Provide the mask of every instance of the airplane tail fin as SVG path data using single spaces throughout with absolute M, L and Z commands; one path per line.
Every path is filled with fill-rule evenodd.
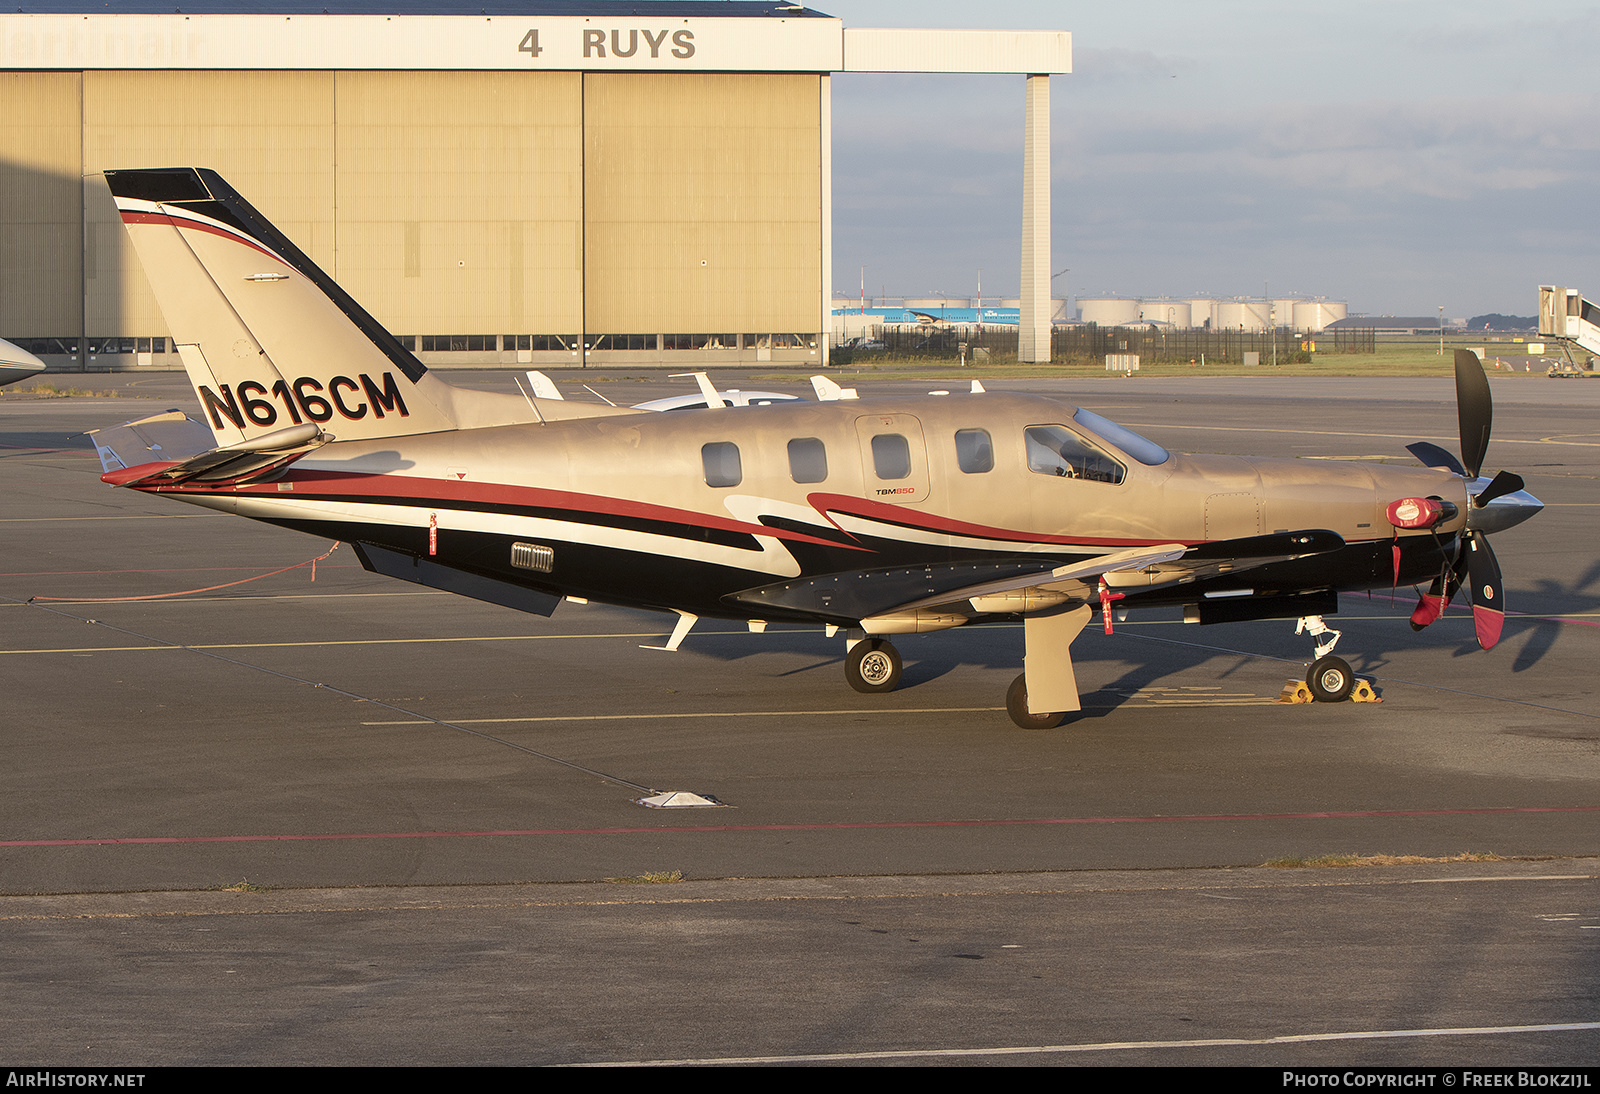
M 378 438 L 457 428 L 454 389 L 429 375 L 423 365 L 220 176 L 206 168 L 106 171 L 106 178 L 200 401 L 204 417 L 222 446 L 312 422 L 340 439 Z

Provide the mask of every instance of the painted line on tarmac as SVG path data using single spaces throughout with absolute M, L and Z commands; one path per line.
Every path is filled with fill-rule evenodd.
M 131 569 L 95 569 L 91 570 L 0 572 L 0 577 L 112 575 L 131 574 L 241 572 L 262 572 L 266 567 L 250 567 L 236 566 L 230 567 L 139 568 Z M 323 569 L 363 570 L 357 563 L 324 563 Z
M 956 828 L 1017 827 L 1076 825 L 1308 820 L 1578 813 L 1600 812 L 1600 805 L 1588 806 L 1537 806 L 1410 810 L 1325 811 L 1303 813 L 1127 816 L 1064 818 L 995 819 L 805 823 L 630 826 L 530 829 L 350 833 L 74 838 L 0 841 L 0 848 L 29 847 L 325 841 L 548 836 L 578 836 L 694 834 Z
M 629 1067 L 847 1062 L 880 1059 L 903 1059 L 1061 1054 L 1193 1048 L 1266 1046 L 1341 1041 L 1503 1035 L 1537 1033 L 1591 1031 L 1600 1029 L 1600 1021 L 1526 1025 L 1355 1031 L 1332 1033 L 1285 1035 L 1262 1038 L 1218 1038 L 1163 1041 L 1120 1041 L 1080 1044 L 954 1049 L 890 1050 L 841 1053 L 616 1061 L 571 1064 L 570 1067 Z
M 1375 438 L 1402 440 L 1426 440 L 1459 443 L 1459 437 L 1433 436 L 1429 437 L 1380 433 L 1361 431 L 1330 431 L 1286 429 L 1221 425 L 1203 425 L 1172 423 L 1140 423 L 1130 422 L 1122 423 L 1133 429 L 1186 429 L 1212 432 L 1253 433 Z M 1588 447 L 1600 447 L 1600 442 L 1560 441 L 1545 438 L 1533 439 L 1501 438 L 1497 435 L 1495 439 L 1504 443 Z M 1410 459 L 1396 454 L 1395 459 Z
M 660 629 L 643 632 L 579 634 L 440 637 L 426 637 L 395 639 L 370 639 L 218 644 L 182 644 L 178 643 L 126 646 L 20 649 L 0 649 L 0 655 L 29 654 L 69 654 L 107 652 L 131 652 L 161 650 L 182 650 L 197 651 L 316 647 L 440 644 L 456 643 L 585 639 L 630 639 L 663 637 Z M 701 631 L 701 636 L 744 634 L 744 631 Z
M 628 721 L 676 719 L 866 715 L 925 714 L 992 712 L 1006 710 L 1003 706 L 949 708 L 882 708 L 709 712 L 679 712 L 511 717 L 467 719 L 443 719 L 453 725 Z M 359 724 L 368 727 L 381 727 L 434 724 L 429 721 L 419 719 L 399 721 L 365 721 Z
M 341 593 L 260 594 L 225 596 L 196 596 L 165 598 L 162 604 L 207 604 L 312 599 L 320 600 L 348 598 L 410 597 L 455 596 L 460 595 L 444 591 L 419 588 L 415 590 L 403 589 L 388 591 L 376 591 Z M 32 606 L 24 601 L 0 602 L 0 608 L 26 608 Z M 89 600 L 69 600 L 54 600 L 54 603 L 84 604 L 96 602 Z M 129 598 L 128 602 L 135 602 L 139 598 Z
M 64 618 L 98 626 L 121 635 L 141 639 L 153 645 L 145 648 L 169 648 L 182 650 L 279 679 L 325 691 L 330 694 L 371 704 L 382 709 L 423 719 L 432 724 L 596 777 L 611 784 L 650 795 L 658 792 L 655 788 L 514 742 L 503 739 L 481 730 L 451 724 L 392 703 L 287 672 L 237 659 L 214 649 L 174 644 L 156 645 L 160 640 L 144 633 L 40 604 L 32 604 L 33 609 Z M 0 599 L 15 601 L 0 594 Z
M 515 716 L 486 718 L 442 719 L 452 725 L 564 723 L 732 718 L 832 716 L 973 713 L 989 713 L 1006 710 L 1005 706 L 973 706 L 968 707 L 914 708 L 883 707 L 812 710 L 769 710 L 702 712 L 645 712 L 593 715 Z M 1206 707 L 1272 705 L 1277 701 L 1272 697 L 1230 698 L 1160 698 L 1138 697 L 1144 701 L 1119 704 L 1083 704 L 1083 710 L 1109 710 L 1146 705 L 1153 707 Z M 363 727 L 384 727 L 435 724 L 429 719 L 362 721 Z
M 1600 615 L 1600 612 L 1576 612 L 1559 615 L 1538 614 L 1507 609 L 1502 613 L 1508 617 L 1542 621 L 1563 622 L 1583 626 L 1600 626 L 1600 622 L 1591 621 L 1578 617 Z M 1369 590 L 1369 599 L 1379 600 L 1384 598 L 1402 609 L 1411 602 L 1409 597 L 1402 598 L 1392 593 L 1386 594 L 1378 590 Z M 1469 603 L 1453 602 L 1445 606 L 1445 611 L 1458 617 L 1466 617 L 1472 610 Z M 1392 617 L 1367 617 L 1345 616 L 1340 618 L 1401 618 L 1397 615 Z
M 214 514 L 204 513 L 179 513 L 175 514 L 112 515 L 98 516 L 46 517 L 0 518 L 0 523 L 72 522 L 81 521 L 114 520 L 165 520 L 204 519 Z
M 1398 684 L 1420 687 L 1452 694 L 1562 713 L 1600 721 L 1600 714 L 1570 709 L 1542 703 L 1469 691 L 1430 683 L 1358 672 L 1358 676 L 1367 677 L 1385 685 Z M 1261 653 L 1142 634 L 1131 634 L 1127 636 L 1143 640 L 1231 654 L 1244 657 L 1287 664 L 1304 665 L 1305 661 Z

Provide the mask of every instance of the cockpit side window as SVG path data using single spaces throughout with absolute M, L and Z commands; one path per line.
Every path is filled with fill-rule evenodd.
M 1060 425 L 1027 427 L 1025 434 L 1029 469 L 1035 473 L 1119 485 L 1125 477 L 1125 469 L 1119 462 L 1092 446 L 1072 431 Z

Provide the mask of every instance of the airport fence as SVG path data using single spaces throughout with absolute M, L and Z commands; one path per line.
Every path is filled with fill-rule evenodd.
M 1375 353 L 1375 341 L 1371 330 L 1300 333 L 1281 328 L 1275 332 L 1198 329 L 1164 332 L 1150 327 L 1102 327 L 1092 323 L 1071 327 L 1056 327 L 1052 333 L 1052 360 L 1061 363 L 1100 363 L 1110 354 L 1138 354 L 1142 361 L 1242 363 L 1247 352 L 1259 352 L 1259 363 L 1305 361 L 1311 353 Z M 837 341 L 831 358 L 840 365 L 882 357 L 938 360 L 1015 359 L 1018 345 L 1018 328 L 989 326 L 982 328 L 886 328 L 868 337 Z

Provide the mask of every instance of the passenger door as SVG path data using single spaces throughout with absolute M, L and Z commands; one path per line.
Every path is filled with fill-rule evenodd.
M 929 475 L 925 441 L 919 419 L 910 414 L 881 414 L 860 417 L 856 420 L 860 454 L 865 483 L 865 496 L 869 499 L 892 503 L 918 503 L 929 496 Z

